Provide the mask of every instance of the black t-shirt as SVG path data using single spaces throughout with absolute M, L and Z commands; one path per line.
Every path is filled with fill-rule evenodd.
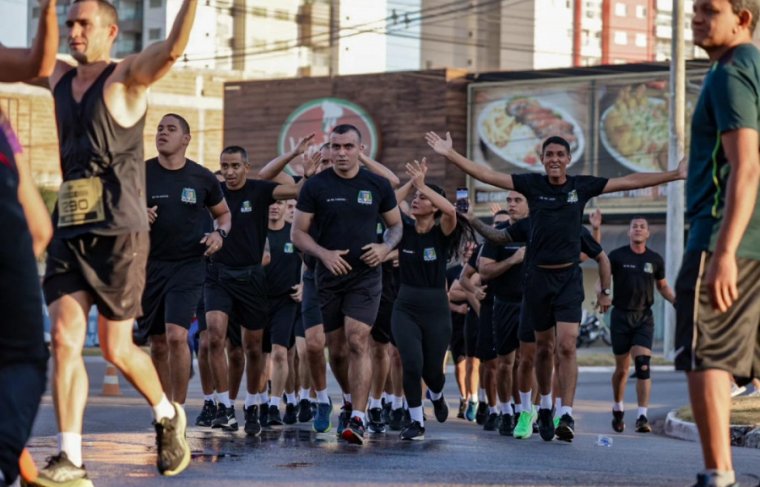
M 146 161 L 146 186 L 148 207 L 157 206 L 158 217 L 151 226 L 150 237 L 150 259 L 159 260 L 179 260 L 202 256 L 207 247 L 199 242 L 208 230 L 209 208 L 219 204 L 223 199 L 221 187 L 215 176 L 207 169 L 188 159 L 183 167 L 177 170 L 168 170 L 160 164 L 157 157 Z
M 531 249 L 532 244 L 530 240 L 531 234 L 531 222 L 529 218 L 525 218 L 508 227 L 503 231 L 511 238 L 513 242 L 523 242 L 528 243 L 524 262 L 528 262 L 528 260 L 532 254 Z M 580 251 L 584 253 L 594 260 L 604 250 L 599 243 L 594 239 L 592 234 L 585 226 L 581 225 L 580 230 Z
M 537 265 L 553 265 L 579 261 L 581 249 L 580 240 L 582 221 L 585 204 L 592 198 L 601 194 L 608 179 L 591 176 L 567 176 L 567 181 L 562 186 L 555 186 L 550 184 L 547 176 L 533 173 L 512 175 L 515 190 L 525 195 L 530 209 L 531 231 L 530 244 L 528 249 L 530 262 Z
M 244 186 L 237 190 L 229 190 L 225 184 L 222 185 L 222 190 L 231 212 L 232 218 L 231 230 L 223 245 L 222 249 L 212 256 L 212 260 L 233 267 L 240 267 L 260 264 L 263 256 L 268 225 L 268 208 L 274 201 L 273 192 L 277 184 L 271 182 L 258 180 L 247 180 Z
M 521 263 L 512 266 L 500 275 L 488 282 L 489 287 L 497 298 L 510 302 L 520 302 L 522 299 L 523 264 Z M 505 245 L 497 245 L 487 240 L 483 246 L 481 253 L 481 258 L 484 257 L 499 262 L 507 259 L 524 246 L 524 243 L 515 242 L 511 242 Z M 497 226 L 497 228 L 509 228 L 509 224 L 501 226 Z
M 449 248 L 451 241 L 450 236 L 446 236 L 441 229 L 440 225 L 436 223 L 431 230 L 423 234 L 417 232 L 413 219 L 403 216 L 403 235 L 399 246 L 400 280 L 402 284 L 422 288 L 437 288 L 446 289 L 446 267 Z
M 665 278 L 665 272 L 664 261 L 660 255 L 648 248 L 641 254 L 634 253 L 628 244 L 615 250 L 609 254 L 613 278 L 614 294 L 612 303 L 615 308 L 630 311 L 639 311 L 648 309 L 654 304 L 654 287 L 656 282 Z
M 447 286 L 450 289 L 454 282 L 460 278 L 463 267 L 461 264 L 456 264 L 451 266 L 446 270 L 446 274 Z
M 377 220 L 380 215 L 396 208 L 395 194 L 388 180 L 365 170 L 360 170 L 356 176 L 350 179 L 340 178 L 333 169 L 323 171 L 307 180 L 302 187 L 298 200 L 297 210 L 314 215 L 313 226 L 317 227 L 315 239 L 318 244 L 327 250 L 339 250 L 348 249 L 349 253 L 343 257 L 354 270 L 366 269 L 366 264 L 359 259 L 364 252 L 361 247 L 377 241 Z
M 483 244 L 479 244 L 474 250 L 467 264 L 471 267 L 477 272 L 479 259 Z M 490 284 L 486 288 L 486 295 L 482 301 L 482 303 L 492 303 L 494 296 L 494 291 L 492 290 Z M 489 283 L 481 278 L 481 284 L 487 284 Z
M 292 287 L 300 282 L 301 259 L 290 238 L 291 229 L 291 225 L 287 223 L 281 230 L 268 230 L 268 235 L 271 259 L 270 263 L 265 269 L 269 296 L 280 296 L 284 294 L 289 294 L 293 292 Z

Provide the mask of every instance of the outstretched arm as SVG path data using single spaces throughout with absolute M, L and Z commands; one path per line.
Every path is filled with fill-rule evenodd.
M 465 216 L 473 229 L 486 239 L 497 245 L 505 245 L 513 241 L 508 232 L 504 230 L 497 229 L 485 223 L 474 215 L 475 214 L 471 211 Z M 461 212 L 459 216 L 463 216 Z
M 400 180 L 392 171 L 382 164 L 372 159 L 362 152 L 360 152 L 359 157 L 360 162 L 371 172 L 388 180 L 393 188 L 398 188 L 400 184 Z
M 43 0 L 40 5 L 40 15 L 37 34 L 30 49 L 24 48 L 7 48 L 0 45 L 0 82 L 13 82 L 28 81 L 37 78 L 46 78 L 51 76 L 55 67 L 59 36 L 59 32 L 56 13 L 56 0 Z
M 687 178 L 687 161 L 684 157 L 680 162 L 676 170 L 653 173 L 634 173 L 621 177 L 609 179 L 604 188 L 603 193 L 611 193 L 621 191 L 637 189 L 655 186 Z
M 283 172 L 284 168 L 294 159 L 305 152 L 316 134 L 313 133 L 300 139 L 294 148 L 290 151 L 280 155 L 268 162 L 264 167 L 259 170 L 257 177 L 263 180 L 270 180 L 282 184 L 290 184 L 294 183 L 294 179 L 289 175 Z
M 428 144 L 435 152 L 445 157 L 470 176 L 485 183 L 502 188 L 512 190 L 514 187 L 511 175 L 497 172 L 488 168 L 482 164 L 478 164 L 466 158 L 453 149 L 453 142 L 448 131 L 446 135 L 446 139 L 442 139 L 434 132 L 428 132 L 425 137 Z
M 188 43 L 196 11 L 198 0 L 184 0 L 175 19 L 172 29 L 165 40 L 153 44 L 144 49 L 141 53 L 127 57 L 123 62 L 128 63 L 126 73 L 125 84 L 129 87 L 147 87 L 160 79 L 167 74 L 173 65 L 183 53 Z

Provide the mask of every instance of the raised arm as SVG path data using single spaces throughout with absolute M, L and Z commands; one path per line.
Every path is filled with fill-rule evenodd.
M 126 58 L 123 62 L 128 64 L 126 68 L 125 84 L 129 87 L 147 87 L 160 79 L 167 74 L 173 65 L 183 53 L 188 43 L 197 8 L 198 0 L 183 0 L 171 30 L 166 40 L 152 44 L 139 53 Z
M 360 152 L 359 157 L 360 162 L 371 172 L 388 180 L 394 189 L 399 187 L 400 181 L 393 171 L 392 171 L 382 164 L 372 159 L 362 152 Z
M 399 204 L 406 201 L 410 194 L 413 187 L 413 182 L 411 178 L 408 181 L 396 189 L 395 192 L 396 199 Z
M 511 175 L 500 173 L 488 168 L 482 164 L 478 164 L 466 158 L 453 149 L 453 142 L 448 131 L 446 135 L 446 139 L 442 139 L 434 132 L 428 132 L 425 137 L 428 144 L 435 152 L 445 157 L 470 176 L 480 181 L 502 188 L 512 190 L 514 187 Z
M 59 36 L 59 31 L 56 12 L 56 0 L 43 0 L 40 5 L 40 15 L 37 34 L 31 48 L 7 48 L 0 45 L 0 82 L 13 82 L 28 81 L 37 78 L 46 78 L 51 76 L 55 67 Z
M 301 179 L 298 183 L 282 184 L 278 185 L 274 190 L 273 194 L 273 198 L 277 200 L 297 199 L 301 189 L 306 179 Z
M 460 217 L 465 216 L 473 229 L 486 239 L 491 242 L 497 245 L 505 245 L 513 241 L 507 231 L 494 228 L 476 217 L 472 211 L 469 211 L 466 216 L 459 212 Z
M 315 136 L 313 133 L 305 137 L 301 138 L 292 150 L 276 157 L 267 163 L 264 167 L 260 169 L 257 175 L 258 179 L 269 180 L 282 184 L 290 184 L 294 183 L 294 179 L 289 175 L 283 172 L 285 167 L 295 158 L 305 153 L 308 147 Z
M 456 208 L 446 198 L 425 184 L 425 178 L 427 171 L 426 159 L 424 157 L 421 163 L 415 160 L 413 164 L 407 162 L 406 169 L 415 188 L 427 198 L 428 198 L 435 208 L 441 211 L 440 223 L 442 232 L 447 236 L 451 234 L 456 227 L 457 221 Z
M 621 177 L 609 179 L 603 190 L 603 194 L 621 191 L 637 189 L 655 186 L 687 178 L 687 161 L 684 157 L 679 163 L 677 169 L 670 171 L 651 173 L 634 173 Z

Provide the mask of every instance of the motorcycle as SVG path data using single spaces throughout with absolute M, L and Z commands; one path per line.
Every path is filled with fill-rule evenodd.
M 610 329 L 597 313 L 590 313 L 581 322 L 579 330 L 579 334 L 576 341 L 577 349 L 584 345 L 588 348 L 600 338 L 608 346 L 612 345 Z

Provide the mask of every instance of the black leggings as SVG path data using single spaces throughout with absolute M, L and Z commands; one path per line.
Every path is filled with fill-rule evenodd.
M 433 392 L 442 392 L 445 382 L 445 376 L 443 370 L 443 363 L 452 332 L 452 327 L 447 294 L 444 289 L 430 288 L 418 288 L 402 285 L 394 305 L 392 320 L 392 332 L 400 355 L 403 368 L 403 385 L 408 407 L 418 407 L 422 405 L 422 395 L 421 378 Z

